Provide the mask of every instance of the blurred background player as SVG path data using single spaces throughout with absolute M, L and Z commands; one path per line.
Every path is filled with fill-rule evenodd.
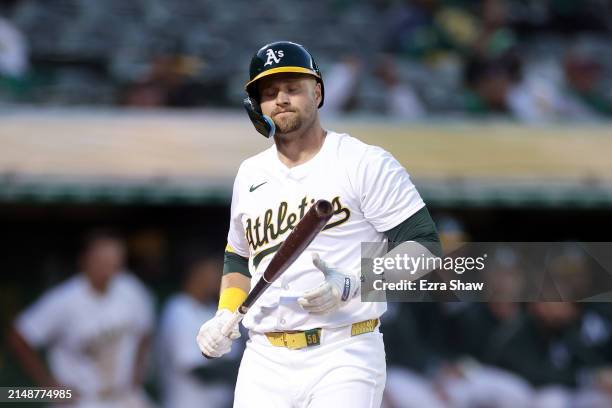
M 114 233 L 107 231 L 96 231 L 87 237 L 79 261 L 81 272 L 43 294 L 39 299 L 16 318 L 9 342 L 24 370 L 40 386 L 64 386 L 72 390 L 77 397 L 73 406 L 81 408 L 98 407 L 146 408 L 151 406 L 142 389 L 144 367 L 153 321 L 154 312 L 151 299 L 146 289 L 135 277 L 124 270 L 125 249 L 123 241 Z M 48 369 L 36 349 L 47 349 Z
M 218 359 L 211 360 L 203 359 L 197 345 L 193 340 L 193 335 L 199 328 L 202 321 L 212 318 L 216 312 L 218 295 L 218 283 L 221 277 L 222 265 L 218 260 L 200 255 L 189 257 L 184 268 L 181 291 L 169 298 L 163 308 L 160 322 L 158 351 L 161 380 L 163 384 L 163 405 L 168 408 L 182 408 L 204 406 L 208 408 L 216 408 L 231 407 L 233 399 L 233 390 L 238 369 L 239 357 L 242 353 L 242 347 L 235 347 L 230 354 Z

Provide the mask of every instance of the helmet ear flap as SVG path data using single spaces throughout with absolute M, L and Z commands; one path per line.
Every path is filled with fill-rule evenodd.
M 268 116 L 263 114 L 261 110 L 260 104 L 253 97 L 247 96 L 243 101 L 243 106 L 244 106 L 251 121 L 258 132 L 267 138 L 273 137 L 275 133 L 275 125 L 272 119 Z

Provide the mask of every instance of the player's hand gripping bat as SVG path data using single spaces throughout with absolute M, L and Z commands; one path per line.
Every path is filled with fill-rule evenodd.
M 325 226 L 333 214 L 333 208 L 331 202 L 324 200 L 318 200 L 309 210 L 292 230 L 273 257 L 260 279 L 231 319 L 226 324 L 221 330 L 222 334 L 229 337 L 233 327 L 240 322 L 253 304 L 262 294 L 303 252 L 316 236 Z

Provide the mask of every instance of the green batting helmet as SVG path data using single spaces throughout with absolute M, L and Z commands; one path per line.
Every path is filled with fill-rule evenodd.
M 287 41 L 278 41 L 266 45 L 259 49 L 251 60 L 249 73 L 251 77 L 245 86 L 246 93 L 256 101 L 259 102 L 259 96 L 257 88 L 257 81 L 264 77 L 275 74 L 282 73 L 300 73 L 312 75 L 321 85 L 321 101 L 317 107 L 323 106 L 324 96 L 324 88 L 321 73 L 317 65 L 312 56 L 302 45 Z

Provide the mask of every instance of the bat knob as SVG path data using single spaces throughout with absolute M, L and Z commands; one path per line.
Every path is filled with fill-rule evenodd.
M 318 216 L 322 218 L 324 217 L 331 216 L 333 212 L 333 207 L 332 205 L 329 201 L 321 199 L 314 204 L 315 210 Z

